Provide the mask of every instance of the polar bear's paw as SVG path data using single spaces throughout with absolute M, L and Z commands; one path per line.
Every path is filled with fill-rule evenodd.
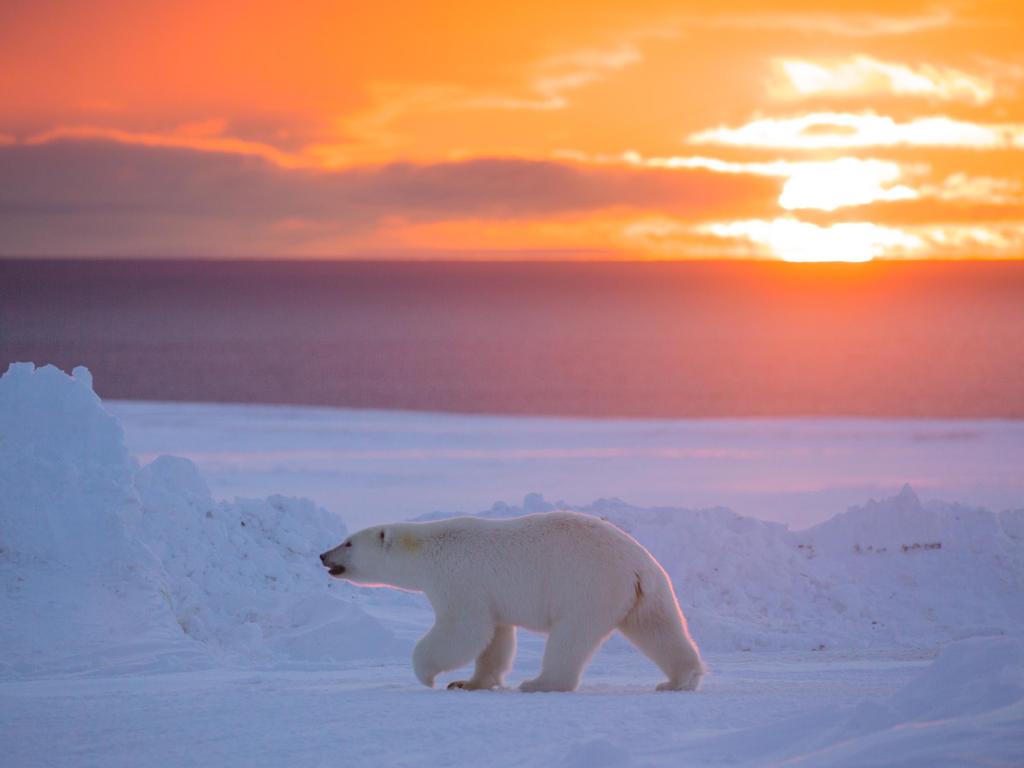
M 690 672 L 681 679 L 677 680 L 670 680 L 657 685 L 656 691 L 694 691 L 699 688 L 704 669 L 701 667 Z
M 560 684 L 547 681 L 541 678 L 534 679 L 525 681 L 520 685 L 519 690 L 526 693 L 539 692 L 570 692 L 575 690 L 575 686 L 570 686 L 566 684 Z
M 478 690 L 494 690 L 501 687 L 500 683 L 496 682 L 480 682 L 472 680 L 459 680 L 448 683 L 447 690 L 465 690 L 469 691 Z

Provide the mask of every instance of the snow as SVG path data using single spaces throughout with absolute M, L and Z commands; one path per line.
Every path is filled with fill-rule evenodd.
M 930 666 L 889 698 L 825 711 L 813 717 L 813 730 L 806 720 L 787 721 L 769 729 L 768 739 L 758 740 L 762 758 L 792 759 L 796 750 L 802 763 L 824 766 L 847 765 L 967 765 L 979 762 L 978 741 L 983 739 L 986 754 L 1016 756 L 1005 764 L 1018 760 L 1024 748 L 1024 733 L 1020 727 L 1024 721 L 1024 644 L 1014 639 L 1004 638 L 966 641 L 948 646 Z M 808 733 L 795 751 L 792 741 L 780 739 L 779 734 L 797 730 Z
M 105 405 L 123 423 L 130 451 L 145 462 L 167 452 L 193 460 L 217 498 L 278 493 L 312 497 L 356 530 L 386 519 L 405 519 L 436 510 L 471 512 L 489 507 L 496 499 L 516 500 L 537 489 L 550 499 L 584 503 L 597 498 L 623 498 L 638 506 L 727 507 L 746 517 L 785 523 L 796 529 L 822 522 L 848 507 L 896 494 L 906 482 L 925 500 L 937 499 L 997 510 L 1024 508 L 1024 420 L 726 419 L 645 420 L 509 417 L 281 406 L 114 402 Z
M 497 503 L 479 514 L 505 517 L 566 507 L 607 518 L 642 541 L 665 566 L 712 671 L 701 691 L 687 695 L 655 695 L 659 672 L 617 636 L 598 653 L 577 694 L 455 693 L 421 688 L 410 673 L 409 652 L 433 617 L 422 597 L 389 590 L 360 589 L 326 577 L 315 556 L 345 536 L 343 519 L 302 497 L 217 498 L 191 459 L 166 455 L 132 455 L 120 420 L 95 396 L 89 371 L 15 364 L 0 379 L 0 747 L 6 765 L 318 765 L 359 760 L 374 765 L 904 765 L 1021 764 L 1024 753 L 1024 511 L 920 498 L 910 486 L 800 530 L 719 507 L 636 506 L 612 497 L 577 506 L 528 493 L 521 504 Z M 531 675 L 540 661 L 544 639 L 522 632 L 512 683 Z M 339 425 L 337 414 L 293 421 L 281 444 Z M 238 410 L 230 405 L 219 423 L 215 408 L 203 410 L 209 433 L 229 434 Z M 393 451 L 396 417 L 377 415 L 379 452 Z M 413 517 L 445 517 L 426 497 Z M 1010 459 L 1017 426 L 1007 422 L 993 431 L 1012 446 Z M 432 429 L 425 419 L 411 418 L 411 427 Z M 161 406 L 173 422 L 176 407 Z
M 140 468 L 127 451 L 120 423 L 103 408 L 84 369 L 78 367 L 69 378 L 55 368 L 14 365 L 0 380 L 0 567 L 6 589 L 2 599 L 0 675 L 11 677 L 105 669 L 172 669 L 220 664 L 227 658 L 338 661 L 403 650 L 388 629 L 338 594 L 337 585 L 325 581 L 315 556 L 347 534 L 343 522 L 307 500 L 281 497 L 215 502 L 191 461 L 165 455 Z
M 528 495 L 521 506 L 498 503 L 481 515 L 504 517 L 563 508 L 603 517 L 633 535 L 655 555 L 672 577 L 684 609 L 693 626 L 700 628 L 701 647 L 715 651 L 928 648 L 974 635 L 997 635 L 1024 630 L 1024 548 L 1021 541 L 1003 530 L 1001 521 L 1016 517 L 939 501 L 923 504 L 908 485 L 897 496 L 856 507 L 810 529 L 795 532 L 782 525 L 740 516 L 727 509 L 636 508 L 618 499 L 604 499 L 585 506 L 547 503 L 539 494 Z M 446 515 L 433 512 L 419 519 L 438 519 Z

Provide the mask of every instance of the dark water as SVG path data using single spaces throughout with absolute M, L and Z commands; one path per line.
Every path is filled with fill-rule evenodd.
M 856 415 L 957 417 L 1024 416 L 1024 263 L 878 263 L 863 265 L 789 265 L 777 263 L 429 263 L 126 261 L 0 261 L 0 365 L 19 360 L 90 366 L 102 397 L 165 400 L 265 402 L 477 412 L 629 416 Z

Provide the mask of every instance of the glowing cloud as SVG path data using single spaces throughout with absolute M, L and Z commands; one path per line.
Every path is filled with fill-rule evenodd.
M 706 225 L 702 230 L 721 238 L 743 238 L 768 249 L 770 253 L 786 261 L 797 262 L 823 262 L 827 261 L 866 262 L 883 255 L 920 251 L 924 246 L 924 240 L 901 230 L 864 222 L 835 224 L 830 226 L 821 226 L 788 218 L 778 218 L 771 221 L 753 220 Z
M 896 163 L 871 159 L 840 158 L 833 161 L 794 163 L 779 199 L 780 205 L 786 210 L 809 209 L 832 211 L 844 206 L 861 205 L 879 201 L 907 200 L 918 198 L 918 192 L 904 185 L 889 186 L 901 178 L 901 169 Z
M 722 173 L 740 173 L 782 177 L 787 179 L 780 194 L 779 203 L 785 210 L 810 209 L 833 211 L 841 207 L 863 205 L 874 202 L 915 199 L 921 195 L 906 185 L 896 184 L 903 176 L 900 165 L 895 162 L 847 157 L 824 161 L 793 161 L 737 162 L 705 157 L 663 157 L 645 158 L 635 151 L 622 154 L 621 160 L 630 164 L 653 168 L 684 169 L 704 169 Z
M 614 48 L 582 50 L 549 58 L 537 65 L 537 73 L 530 85 L 535 95 L 532 99 L 489 95 L 464 99 L 456 105 L 463 108 L 522 110 L 562 110 L 570 105 L 566 94 L 602 80 L 611 73 L 642 61 L 642 55 L 634 44 L 626 42 Z
M 1022 204 L 1022 184 L 1017 180 L 983 176 L 975 177 L 962 173 L 956 173 L 949 176 L 938 185 L 926 185 L 922 187 L 922 196 L 932 197 L 947 201 L 960 201 L 983 202 L 996 205 L 1000 204 L 1009 205 Z
M 923 65 L 915 68 L 902 64 L 884 62 L 871 57 L 860 55 L 832 64 L 827 64 L 795 59 L 775 59 L 773 65 L 780 78 L 769 89 L 775 98 L 792 99 L 825 95 L 834 96 L 857 97 L 881 94 L 930 97 L 947 101 L 968 101 L 978 104 L 988 103 L 994 96 L 994 87 L 991 81 L 972 76 L 954 68 Z
M 589 254 L 594 258 L 765 258 L 986 257 L 1024 253 L 1019 227 L 1024 226 L 1024 16 L 1014 4 L 924 0 L 893 2 L 689 3 L 399 3 L 394 8 L 360 3 L 249 3 L 242 25 L 235 5 L 184 0 L 170 4 L 110 0 L 109 14 L 68 0 L 0 4 L 0 251 L 11 254 L 328 255 L 445 252 L 486 259 L 500 252 Z
M 805 33 L 826 34 L 841 37 L 869 37 L 910 35 L 935 29 L 947 27 L 953 23 L 964 23 L 963 19 L 955 18 L 948 10 L 938 9 L 927 14 L 903 16 L 866 13 L 842 13 L 828 12 L 806 13 L 753 13 L 714 15 L 709 17 L 688 19 L 688 25 L 743 29 L 795 31 Z
M 908 122 L 898 122 L 885 115 L 820 112 L 792 118 L 764 118 L 755 120 L 737 128 L 720 127 L 695 133 L 689 137 L 689 143 L 782 149 L 844 149 L 875 146 L 958 147 L 978 149 L 1007 149 L 1024 147 L 1024 123 L 987 124 L 968 122 L 942 116 L 917 118 Z
M 972 225 L 942 226 L 921 227 L 920 235 L 928 241 L 929 247 L 937 252 L 956 253 L 969 250 L 991 257 L 1016 257 L 1024 246 L 1024 224 L 1017 222 L 1009 222 L 984 226 Z

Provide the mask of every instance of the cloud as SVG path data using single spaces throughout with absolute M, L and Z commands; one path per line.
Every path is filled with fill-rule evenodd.
M 917 118 L 906 122 L 898 122 L 891 117 L 872 114 L 818 112 L 791 118 L 759 118 L 737 128 L 719 127 L 694 133 L 688 137 L 689 143 L 757 148 L 809 150 L 907 146 L 914 147 L 956 147 L 976 149 L 1003 149 L 1024 148 L 1024 123 L 975 123 L 942 116 Z
M 788 217 L 777 217 L 771 220 L 755 219 L 697 225 L 695 229 L 730 242 L 748 242 L 752 247 L 747 255 L 772 256 L 794 262 L 838 261 L 860 262 L 880 258 L 1019 258 L 1024 246 L 1024 221 L 1015 220 L 975 223 L 970 220 L 962 221 L 887 222 L 884 218 L 872 216 L 872 221 L 856 220 L 819 223 Z
M 365 135 L 362 124 L 368 122 L 376 128 L 383 127 L 405 113 L 418 109 L 453 111 L 464 110 L 555 111 L 565 110 L 571 105 L 569 95 L 590 85 L 601 82 L 616 72 L 642 62 L 644 58 L 638 44 L 646 38 L 676 36 L 674 29 L 667 27 L 663 29 L 640 30 L 624 36 L 614 45 L 603 48 L 584 48 L 550 56 L 537 61 L 530 67 L 526 95 L 519 95 L 504 91 L 485 91 L 452 85 L 378 85 L 373 89 L 378 94 L 377 104 L 367 113 L 349 120 L 358 126 L 358 133 Z
M 91 126 L 61 126 L 32 136 L 23 143 L 30 145 L 46 145 L 62 140 L 99 140 L 150 147 L 163 147 L 195 150 L 202 152 L 225 153 L 258 157 L 285 167 L 295 167 L 306 164 L 300 157 L 282 151 L 268 144 L 221 135 L 226 123 L 220 120 L 180 126 L 178 130 L 165 133 L 150 133 Z
M 846 157 L 820 161 L 732 161 L 697 156 L 643 157 L 637 152 L 626 152 L 618 160 L 629 164 L 655 168 L 702 168 L 721 173 L 753 174 L 785 178 L 778 203 L 786 210 L 815 209 L 830 211 L 847 206 L 858 206 L 877 201 L 910 199 L 918 197 L 920 193 L 905 185 L 896 183 L 903 177 L 903 170 L 899 164 L 892 161 Z
M 524 83 L 518 87 L 467 86 L 451 82 L 376 82 L 368 86 L 372 103 L 364 110 L 347 116 L 338 123 L 346 139 L 340 143 L 324 143 L 306 148 L 306 157 L 322 165 L 335 166 L 349 163 L 356 154 L 365 158 L 370 148 L 377 158 L 383 153 L 393 155 L 396 148 L 416 142 L 408 134 L 415 134 L 415 128 L 403 127 L 403 123 L 427 115 L 467 112 L 484 114 L 492 112 L 555 113 L 570 109 L 572 94 L 603 81 L 619 71 L 642 62 L 644 57 L 639 45 L 646 39 L 671 37 L 677 33 L 670 27 L 635 30 L 618 36 L 618 40 L 608 47 L 582 48 L 548 56 L 530 64 L 523 73 Z
M 1024 219 L 982 223 L 924 220 L 916 223 L 852 220 L 828 221 L 827 214 L 817 214 L 818 221 L 807 221 L 790 216 L 705 223 L 684 222 L 664 216 L 641 218 L 623 229 L 623 236 L 640 253 L 682 258 L 703 254 L 713 257 L 756 258 L 776 258 L 797 262 L 837 261 L 860 262 L 884 258 L 1019 258 L 1024 249 Z M 843 217 L 855 215 L 848 210 Z
M 915 199 L 875 202 L 866 205 L 829 211 L 800 210 L 800 218 L 815 222 L 851 222 L 869 220 L 875 223 L 890 226 L 956 226 L 971 224 L 979 227 L 994 226 L 1009 223 L 1024 223 L 1024 204 L 1020 201 L 1005 203 L 982 200 L 945 200 L 923 196 Z
M 686 259 L 700 258 L 711 259 L 727 258 L 748 259 L 753 255 L 772 257 L 770 253 L 753 254 L 749 246 L 736 239 L 729 240 L 709 233 L 705 227 L 663 216 L 646 216 L 627 223 L 622 227 L 618 238 L 627 251 L 641 258 Z
M 920 228 L 921 235 L 928 243 L 933 254 L 942 255 L 949 253 L 954 254 L 966 252 L 1005 258 L 1019 258 L 1024 249 L 1024 222 L 1005 222 L 1000 224 L 980 226 L 968 224 L 938 227 L 934 226 Z
M 922 196 L 933 197 L 943 201 L 970 202 L 982 202 L 992 205 L 1024 205 L 1024 186 L 1018 178 L 998 178 L 987 176 L 972 176 L 962 172 L 949 175 L 941 183 L 922 186 Z
M 861 206 L 872 202 L 913 199 L 919 196 L 918 192 L 908 186 L 895 183 L 903 176 L 899 164 L 881 160 L 844 157 L 828 161 L 800 163 L 794 164 L 780 196 L 779 203 L 785 210 L 814 209 L 830 211 L 849 206 Z
M 154 226 L 149 249 L 164 253 L 183 242 L 181 237 L 166 238 L 168 228 L 186 227 L 211 234 L 187 245 L 190 249 L 217 253 L 233 245 L 219 240 L 217 221 L 228 235 L 246 226 L 265 234 L 268 248 L 299 247 L 306 238 L 342 233 L 365 233 L 390 221 L 421 222 L 467 219 L 536 219 L 619 207 L 664 212 L 686 221 L 769 214 L 779 194 L 779 180 L 750 175 L 720 174 L 706 169 L 677 170 L 592 166 L 562 162 L 496 158 L 427 164 L 395 163 L 330 171 L 278 166 L 261 157 L 162 145 L 121 144 L 109 141 L 60 141 L 0 147 L 0 221 L 4 221 L 0 249 L 38 252 L 43 241 L 63 252 L 78 253 L 77 234 L 98 229 L 116 246 L 116 221 L 122 221 L 143 236 L 147 221 Z
M 759 174 L 783 179 L 779 200 L 780 208 L 791 211 L 800 210 L 803 218 L 859 220 L 878 217 L 879 222 L 915 222 L 1024 221 L 1024 184 L 1019 179 L 957 172 L 943 174 L 921 158 L 907 162 L 846 156 L 827 160 L 800 160 L 738 161 L 702 156 L 645 157 L 631 150 L 619 156 L 597 156 L 591 162 L 619 163 L 656 168 L 703 168 L 722 173 Z M 951 161 L 954 166 L 964 165 L 969 160 L 959 157 Z M 842 217 L 833 214 L 842 209 Z M 1008 167 L 1005 158 L 1001 167 Z
M 773 97 L 786 100 L 823 96 L 858 98 L 883 94 L 926 97 L 947 101 L 965 101 L 980 105 L 991 101 L 994 95 L 994 85 L 990 80 L 973 76 L 954 68 L 924 64 L 915 68 L 905 64 L 886 62 L 864 55 L 857 55 L 830 64 L 799 59 L 777 58 L 771 64 L 777 75 L 768 89 Z
M 786 217 L 781 217 L 771 220 L 749 220 L 705 225 L 702 230 L 716 236 L 727 239 L 742 238 L 764 248 L 770 254 L 787 261 L 800 262 L 839 261 L 856 262 L 869 261 L 879 256 L 916 255 L 924 248 L 924 241 L 916 235 L 898 229 L 867 222 L 841 223 L 823 226 Z
M 689 26 L 734 29 L 824 34 L 842 37 L 862 38 L 911 35 L 948 27 L 955 23 L 962 25 L 968 22 L 964 19 L 955 17 L 948 9 L 937 9 L 927 13 L 906 15 L 866 13 L 804 12 L 799 13 L 773 12 L 735 14 L 729 13 L 714 15 L 704 18 L 689 18 Z
M 534 96 L 524 98 L 501 95 L 484 95 L 463 99 L 456 105 L 463 108 L 518 110 L 560 110 L 570 106 L 567 94 L 604 79 L 614 72 L 643 61 L 643 57 L 637 46 L 628 40 L 612 48 L 604 49 L 585 49 L 547 58 L 536 65 L 531 85 Z

